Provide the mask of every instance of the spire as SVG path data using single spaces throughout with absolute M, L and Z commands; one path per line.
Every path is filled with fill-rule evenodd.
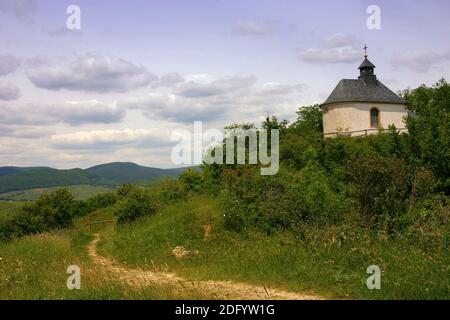
M 375 74 L 374 73 L 375 65 L 368 60 L 368 56 L 367 51 L 368 48 L 366 44 L 363 48 L 365 52 L 364 56 L 364 60 L 359 67 L 360 73 L 359 79 L 365 81 L 367 85 L 368 84 L 375 84 L 377 83 L 377 79 Z

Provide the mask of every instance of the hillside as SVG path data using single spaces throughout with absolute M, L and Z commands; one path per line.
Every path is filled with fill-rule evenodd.
M 50 168 L 41 167 L 31 168 L 9 167 L 0 167 L 0 193 L 25 190 L 37 188 L 44 188 L 60 186 L 85 185 L 110 186 L 117 186 L 126 183 L 150 182 L 167 177 L 177 178 L 186 168 L 166 169 L 153 168 L 141 166 L 133 163 L 111 163 L 101 165 L 86 169 L 77 169 L 61 170 Z
M 6 166 L 4 167 L 0 167 L 0 177 L 12 174 L 19 173 L 35 169 L 39 169 L 39 167 L 18 167 L 10 166 Z M 44 167 L 40 168 L 43 169 Z
M 140 182 L 141 181 L 152 181 L 166 177 L 170 177 L 175 178 L 185 170 L 185 168 L 169 169 L 164 169 L 141 166 L 134 163 L 124 162 L 115 162 L 117 163 L 112 163 L 100 165 L 86 169 L 90 173 L 115 182 L 119 184 Z

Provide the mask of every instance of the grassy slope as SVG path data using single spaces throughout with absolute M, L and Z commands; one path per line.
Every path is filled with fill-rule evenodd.
M 0 194 L 0 199 L 3 199 L 17 201 L 33 201 L 38 199 L 42 194 L 54 191 L 63 187 L 49 187 L 51 188 L 39 188 L 20 191 L 14 191 Z M 87 199 L 98 194 L 107 192 L 112 190 L 111 189 L 103 186 L 81 185 L 70 186 L 64 187 L 68 190 L 74 195 L 76 199 L 83 200 Z
M 127 226 L 120 227 L 114 232 L 109 233 L 109 237 L 102 247 L 103 254 L 110 254 L 116 259 L 128 264 L 145 268 L 163 268 L 175 271 L 179 274 L 199 279 L 230 279 L 301 291 L 308 291 L 336 298 L 418 299 L 448 298 L 449 262 L 447 258 L 405 244 L 379 239 L 363 239 L 356 241 L 337 241 L 319 246 L 308 245 L 296 240 L 292 234 L 286 232 L 268 237 L 260 233 L 253 233 L 247 236 L 239 235 L 225 231 L 222 226 L 222 213 L 213 200 L 206 196 L 169 206 L 154 216 Z M 367 290 L 366 285 L 366 268 L 373 264 L 379 265 L 383 271 L 382 280 L 382 290 Z M 172 249 L 179 245 L 199 250 L 200 254 L 191 260 L 177 261 L 171 254 Z M 203 225 L 212 224 L 210 239 L 205 239 Z
M 0 299 L 197 299 L 190 293 L 181 295 L 160 287 L 137 289 L 118 282 L 92 263 L 86 252 L 86 246 L 92 238 L 92 232 L 100 232 L 104 240 L 101 244 L 100 253 L 111 256 L 125 264 L 150 269 L 174 271 L 183 276 L 199 279 L 229 279 L 306 292 L 310 292 L 333 298 L 428 299 L 437 298 L 448 299 L 449 258 L 396 242 L 372 239 L 328 243 L 317 246 L 300 242 L 290 233 L 282 233 L 270 236 L 259 233 L 252 233 L 246 236 L 228 232 L 223 229 L 222 213 L 214 200 L 207 197 L 197 197 L 168 206 L 153 216 L 130 225 L 119 227 L 98 225 L 91 230 L 82 226 L 87 222 L 112 218 L 112 209 L 104 209 L 76 221 L 76 229 L 28 237 L 6 244 L 0 244 Z M 383 271 L 381 291 L 370 291 L 364 286 L 368 275 L 364 272 L 369 264 L 379 264 Z M 80 266 L 82 274 L 82 291 L 66 289 L 66 268 L 73 264 Z M 199 250 L 199 256 L 179 262 L 171 254 L 172 249 L 179 245 Z M 204 226 L 210 224 L 212 229 L 210 235 L 206 240 Z M 6 211 L 14 210 L 7 206 Z
M 192 292 L 182 295 L 167 288 L 155 286 L 144 288 L 132 288 L 125 284 L 117 281 L 103 270 L 92 264 L 91 260 L 87 255 L 86 246 L 93 237 L 88 229 L 82 229 L 54 232 L 23 238 L 7 244 L 0 244 L 0 299 L 196 299 Z M 69 265 L 78 265 L 81 269 L 81 290 L 68 290 L 66 286 L 67 277 L 66 270 Z M 102 216 L 109 216 L 104 212 L 96 212 L 86 220 L 95 220 Z M 78 226 L 84 223 L 84 218 L 78 222 Z
M 18 173 L 11 174 L 0 177 L 0 193 L 11 191 L 38 188 L 61 186 L 86 184 L 105 185 L 116 185 L 114 183 L 105 179 L 92 174 L 82 169 L 60 170 L 49 168 L 39 168 L 37 169 L 29 170 Z

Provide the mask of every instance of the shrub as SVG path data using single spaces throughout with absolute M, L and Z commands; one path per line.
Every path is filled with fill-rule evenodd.
M 174 180 L 170 178 L 166 178 L 158 184 L 161 193 L 160 195 L 162 199 L 161 200 L 165 202 L 169 202 L 181 199 L 185 197 L 186 195 L 186 188 L 184 184 L 179 181 Z
M 118 218 L 118 223 L 123 224 L 131 222 L 136 220 L 142 217 L 151 215 L 156 212 L 156 207 L 155 203 L 150 195 L 141 189 L 137 189 L 130 193 L 125 199 L 121 201 L 117 208 L 115 209 L 114 213 Z
M 76 212 L 77 204 L 72 194 L 66 189 L 59 189 L 51 193 L 42 195 L 38 200 L 32 203 L 24 205 L 23 210 L 24 212 L 41 219 L 46 229 L 66 228 L 72 226 L 72 220 Z
M 8 241 L 23 236 L 48 231 L 54 229 L 60 229 L 72 226 L 72 220 L 78 207 L 77 203 L 71 193 L 65 189 L 60 189 L 51 193 L 42 195 L 39 199 L 32 203 L 26 204 L 22 207 L 22 211 L 11 218 L 5 221 L 0 224 L 0 241 Z
M 350 178 L 353 183 L 353 194 L 359 203 L 361 210 L 366 222 L 379 222 L 385 218 L 395 218 L 402 214 L 405 210 L 406 200 L 408 196 L 409 182 L 408 169 L 404 161 L 399 159 L 383 157 L 376 154 L 357 156 L 348 162 L 347 166 Z
M 324 171 L 316 162 L 312 161 L 296 175 L 290 193 L 290 197 L 296 201 L 293 206 L 297 211 L 296 216 L 301 217 L 301 219 L 314 224 L 319 224 L 334 223 L 338 222 L 345 210 L 347 209 L 349 201 L 345 197 L 345 195 L 334 191 Z
M 183 184 L 186 191 L 191 192 L 198 192 L 202 190 L 203 184 L 203 178 L 202 173 L 199 172 L 191 168 L 189 168 L 189 169 L 183 172 L 179 177 L 179 181 Z
M 85 201 L 87 208 L 87 213 L 92 212 L 96 210 L 105 208 L 113 205 L 117 202 L 119 198 L 118 193 L 112 192 L 107 192 L 109 193 L 104 193 L 96 195 L 90 198 Z
M 138 189 L 135 185 L 129 184 L 125 184 L 121 186 L 117 189 L 117 194 L 120 196 L 125 197 L 136 191 Z

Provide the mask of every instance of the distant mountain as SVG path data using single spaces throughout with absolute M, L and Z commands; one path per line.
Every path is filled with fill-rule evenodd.
M 118 162 L 112 163 L 99 165 L 85 170 L 90 173 L 109 180 L 114 181 L 119 184 L 130 183 L 142 181 L 146 181 L 155 180 L 165 176 L 165 170 L 161 169 L 141 166 L 134 163 L 122 163 Z
M 115 186 L 127 183 L 150 182 L 167 177 L 175 178 L 188 168 L 162 169 L 141 166 L 133 163 L 109 163 L 86 169 L 80 169 L 60 170 L 51 168 L 39 167 L 31 168 L 9 167 L 0 167 L 0 193 L 38 188 L 75 185 L 92 185 Z
M 18 167 L 10 166 L 6 166 L 4 167 L 0 167 L 0 177 L 7 175 L 13 174 L 31 170 L 34 169 L 38 169 L 43 168 L 45 167 Z

